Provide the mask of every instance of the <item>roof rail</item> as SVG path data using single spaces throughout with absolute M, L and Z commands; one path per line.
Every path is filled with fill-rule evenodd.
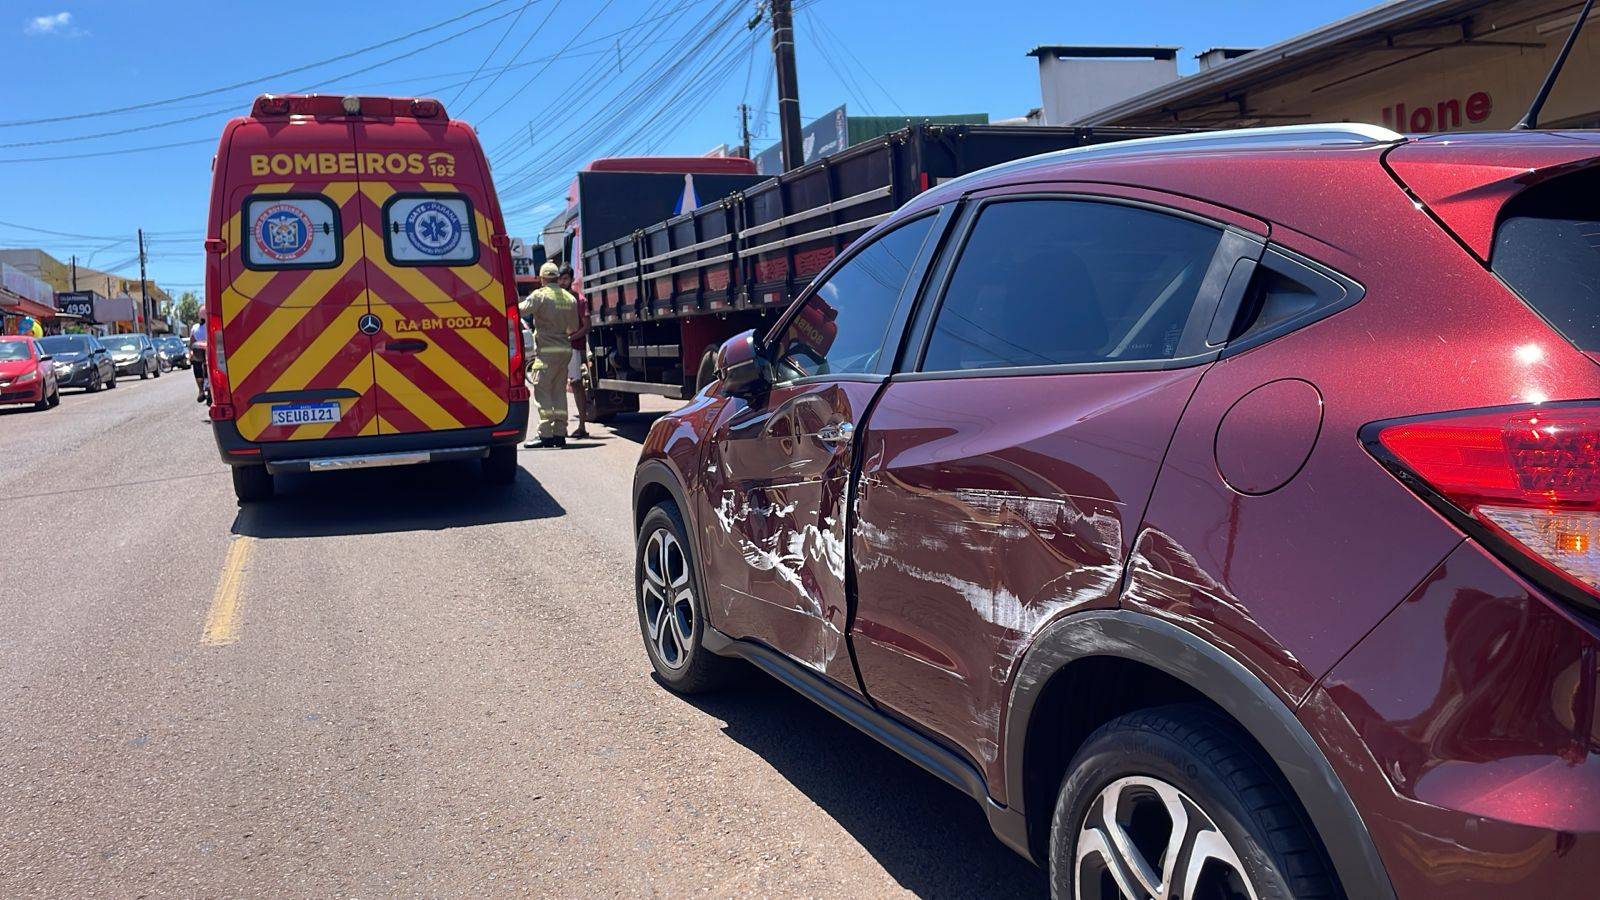
M 1288 149 L 1309 147 L 1392 143 L 1405 140 L 1404 136 L 1389 129 L 1371 124 L 1340 122 L 1218 130 L 1149 137 L 1064 149 L 1005 163 L 965 175 L 944 183 L 949 185 L 1001 173 L 1021 170 L 1048 163 L 1122 157 L 1154 152 L 1192 150 L 1220 150 L 1256 147 L 1262 149 Z

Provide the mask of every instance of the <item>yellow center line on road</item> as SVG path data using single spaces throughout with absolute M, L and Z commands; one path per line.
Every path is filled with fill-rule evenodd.
M 244 571 L 252 544 L 251 537 L 237 536 L 230 544 L 212 602 L 209 609 L 201 639 L 202 644 L 208 646 L 225 646 L 238 641 L 238 613 Z

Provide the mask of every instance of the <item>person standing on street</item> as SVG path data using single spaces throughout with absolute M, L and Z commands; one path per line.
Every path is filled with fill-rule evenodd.
M 533 332 L 536 357 L 534 365 L 534 399 L 539 415 L 538 438 L 527 442 L 525 447 L 556 448 L 565 447 L 567 415 L 565 379 L 573 352 L 572 340 L 579 327 L 576 298 L 560 285 L 560 270 L 554 263 L 545 263 L 540 270 L 541 287 L 530 293 L 520 306 L 521 313 Z
M 569 265 L 561 265 L 559 284 L 575 298 L 579 324 L 571 339 L 573 351 L 567 370 L 567 377 L 573 396 L 577 414 L 578 426 L 571 436 L 577 439 L 589 438 L 585 421 L 587 403 L 587 392 L 583 369 L 586 352 L 586 340 L 590 327 L 590 320 L 587 302 L 582 295 L 573 290 L 575 277 L 573 268 Z
M 191 366 L 197 385 L 197 402 L 208 402 L 207 363 L 208 342 L 205 313 L 202 311 L 199 319 L 190 331 L 190 349 Z

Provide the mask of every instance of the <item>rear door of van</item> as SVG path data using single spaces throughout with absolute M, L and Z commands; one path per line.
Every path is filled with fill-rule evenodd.
M 217 164 L 228 166 L 222 228 L 225 250 L 220 308 L 223 324 L 220 333 L 241 436 L 251 442 L 292 441 L 377 434 L 377 409 L 372 393 L 372 338 L 361 330 L 362 319 L 368 314 L 360 187 L 350 126 L 343 119 L 290 121 L 286 119 L 246 120 L 234 133 L 227 156 Z
M 378 434 L 420 433 L 493 426 L 506 419 L 513 375 L 509 370 L 516 323 L 508 319 L 508 271 L 502 271 L 502 251 L 495 246 L 499 215 L 486 164 L 471 130 L 457 122 L 400 118 L 357 120 L 352 127 L 355 147 L 362 160 L 361 196 L 367 301 L 382 327 L 373 337 L 372 361 Z

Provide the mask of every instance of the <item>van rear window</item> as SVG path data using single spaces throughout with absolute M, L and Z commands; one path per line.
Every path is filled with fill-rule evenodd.
M 478 241 L 471 202 L 465 196 L 458 194 L 426 193 L 395 194 L 383 207 L 385 247 L 389 261 L 393 264 L 415 266 L 438 265 L 460 266 L 475 263 L 478 258 Z
M 330 199 L 316 194 L 255 194 L 246 198 L 242 212 L 244 225 L 248 230 L 244 240 L 244 263 L 252 269 L 328 268 L 338 265 L 342 257 L 342 233 L 338 210 Z
M 1508 203 L 1497 228 L 1490 268 L 1535 310 L 1582 351 L 1600 351 L 1600 169 L 1593 169 L 1530 188 Z

